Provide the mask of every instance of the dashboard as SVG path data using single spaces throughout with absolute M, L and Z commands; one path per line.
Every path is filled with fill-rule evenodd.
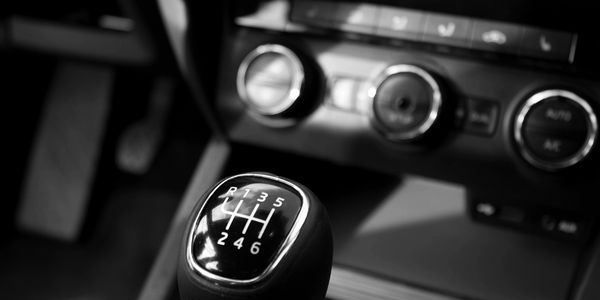
M 495 15 L 479 5 L 464 5 L 461 15 L 453 9 L 429 10 L 435 4 L 431 1 L 417 4 L 410 1 L 382 3 L 311 1 L 269 1 L 259 3 L 251 13 L 237 13 L 235 20 L 236 26 L 224 42 L 216 110 L 232 140 L 326 159 L 348 165 L 355 165 L 392 174 L 409 173 L 465 185 L 475 218 L 502 223 L 502 218 L 494 218 L 489 211 L 499 211 L 508 206 L 521 211 L 520 225 L 525 229 L 579 239 L 589 234 L 598 207 L 596 183 L 600 177 L 597 154 L 599 88 L 597 74 L 590 74 L 585 68 L 597 60 L 584 55 L 596 45 L 587 43 L 589 36 L 577 23 L 553 24 L 538 21 L 541 17 L 528 11 L 522 2 L 513 2 L 528 18 L 516 13 L 513 18 L 503 18 L 507 12 L 500 9 Z M 561 224 L 549 230 L 540 225 L 543 219 L 552 219 Z
M 596 39 L 589 4 L 579 0 L 566 5 L 560 1 L 545 2 L 542 10 L 537 3 L 525 1 L 503 1 L 501 5 L 491 1 L 274 1 L 234 1 L 224 8 L 226 19 L 214 72 L 201 72 L 210 59 L 202 54 L 207 25 L 194 17 L 203 10 L 191 2 L 179 15 L 179 28 L 171 26 L 172 45 L 180 51 L 179 63 L 192 87 L 201 85 L 197 74 L 216 81 L 214 97 L 196 98 L 223 135 L 244 153 L 250 145 L 267 153 L 249 166 L 290 163 L 300 157 L 329 162 L 340 167 L 332 176 L 316 167 L 314 176 L 333 179 L 331 185 L 316 182 L 326 190 L 336 189 L 330 199 L 337 247 L 328 296 L 333 299 L 444 298 L 491 299 L 590 299 L 593 282 L 586 263 L 598 220 L 598 190 L 595 184 L 600 179 L 598 133 L 600 95 L 597 50 L 600 46 Z M 397 178 L 406 178 L 401 190 L 389 192 L 356 179 L 347 185 L 340 182 L 349 175 L 365 179 L 372 173 L 345 174 L 346 167 L 355 167 Z M 358 209 L 372 214 L 346 241 L 339 240 L 354 228 L 347 222 Z M 294 166 L 310 174 L 312 165 L 301 160 Z M 242 154 L 241 161 L 252 159 Z

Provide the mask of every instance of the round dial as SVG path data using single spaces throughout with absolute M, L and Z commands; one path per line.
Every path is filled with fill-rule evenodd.
M 312 78 L 311 70 L 295 52 L 284 46 L 277 44 L 264 44 L 251 51 L 243 60 L 238 70 L 237 77 L 237 88 L 239 96 L 253 115 L 266 119 L 276 120 L 291 119 L 300 117 L 308 103 L 313 101 L 311 93 L 307 88 Z
M 406 141 L 418 138 L 426 134 L 434 125 L 440 114 L 442 106 L 442 95 L 440 86 L 430 73 L 419 67 L 412 65 L 394 65 L 385 69 L 369 90 L 369 95 L 372 100 L 372 120 L 375 126 L 389 139 L 393 141 Z
M 537 93 L 527 99 L 517 115 L 514 128 L 514 136 L 521 154 L 528 162 L 537 167 L 546 170 L 553 171 L 565 168 L 577 164 L 589 155 L 596 141 L 598 128 L 597 117 L 588 102 L 573 92 L 558 89 L 554 90 L 545 90 Z

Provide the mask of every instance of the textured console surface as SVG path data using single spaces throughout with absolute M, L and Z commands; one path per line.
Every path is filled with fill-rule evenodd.
M 334 259 L 338 265 L 361 271 L 371 275 L 460 297 L 495 300 L 546 299 L 544 300 L 565 299 L 574 273 L 578 251 L 575 246 L 520 233 L 493 228 L 470 221 L 465 211 L 465 194 L 463 190 L 455 187 L 414 178 L 408 178 L 366 220 L 356 232 L 354 238 L 340 249 Z

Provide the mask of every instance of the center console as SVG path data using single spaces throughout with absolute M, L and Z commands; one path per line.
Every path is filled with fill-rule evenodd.
M 525 7 L 511 19 L 482 8 L 480 4 L 464 5 L 462 13 L 433 2 L 400 1 L 381 3 L 314 1 L 265 1 L 250 9 L 237 8 L 236 27 L 225 42 L 218 97 L 215 105 L 228 134 L 235 141 L 324 159 L 347 165 L 358 166 L 390 174 L 415 174 L 466 186 L 473 219 L 572 240 L 585 240 L 589 235 L 598 206 L 596 182 L 600 179 L 598 164 L 598 107 L 600 103 L 600 88 L 597 75 L 588 69 L 599 62 L 586 54 L 595 49 L 584 23 L 573 20 L 553 26 L 538 14 L 529 13 L 530 18 L 523 18 Z
M 334 242 L 333 265 L 327 299 L 389 299 L 584 300 L 597 299 L 598 250 L 596 223 L 600 206 L 596 184 L 600 178 L 598 128 L 600 110 L 599 60 L 593 7 L 583 1 L 534 3 L 530 1 L 432 0 L 313 1 L 303 0 L 226 1 L 227 16 L 219 33 L 210 24 L 217 14 L 195 1 L 159 0 L 177 61 L 215 134 L 215 146 L 209 146 L 189 187 L 190 196 L 218 177 L 259 170 L 277 174 L 303 182 L 320 197 L 330 216 Z M 217 48 L 205 41 L 219 35 Z

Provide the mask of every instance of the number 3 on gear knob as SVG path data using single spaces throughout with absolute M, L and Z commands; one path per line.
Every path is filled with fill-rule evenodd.
M 185 231 L 179 258 L 178 281 L 180 294 L 183 300 L 244 299 L 270 300 L 280 299 L 303 300 L 324 299 L 330 276 L 332 260 L 332 234 L 326 211 L 312 192 L 302 185 L 288 179 L 265 173 L 245 173 L 224 179 L 211 188 L 198 202 L 190 215 L 190 220 Z

